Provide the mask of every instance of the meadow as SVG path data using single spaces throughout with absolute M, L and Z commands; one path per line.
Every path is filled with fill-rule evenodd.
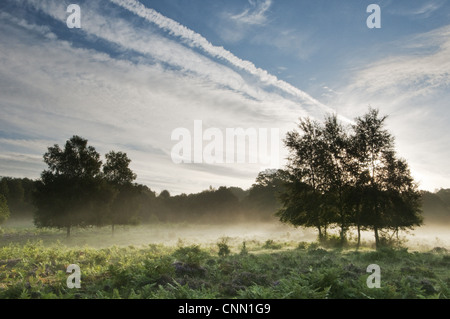
M 448 243 L 445 239 L 429 237 L 428 243 L 419 235 L 416 241 L 403 239 L 401 243 L 375 250 L 369 235 L 358 251 L 351 240 L 345 247 L 338 247 L 335 236 L 320 244 L 315 242 L 315 233 L 274 224 L 261 225 L 249 224 L 221 226 L 181 224 L 166 224 L 117 227 L 113 237 L 109 228 L 75 229 L 70 238 L 66 238 L 64 231 L 33 228 L 29 222 L 5 225 L 0 236 L 0 298 L 101 299 L 119 298 L 128 299 L 144 298 L 159 299 L 183 298 L 188 299 L 222 298 L 251 299 L 320 298 L 384 299 L 399 298 L 439 298 L 448 299 L 450 295 L 450 256 Z M 66 268 L 71 264 L 79 265 L 81 272 L 81 288 L 68 289 Z M 366 282 L 369 275 L 366 268 L 371 264 L 378 264 L 381 270 L 381 288 L 369 288 Z

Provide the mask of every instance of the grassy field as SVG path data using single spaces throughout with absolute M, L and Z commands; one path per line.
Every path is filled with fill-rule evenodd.
M 0 240 L 0 298 L 189 298 L 409 298 L 450 298 L 450 255 L 447 249 L 440 247 L 417 251 L 402 247 L 383 248 L 375 252 L 368 242 L 358 251 L 351 245 L 342 249 L 333 248 L 333 241 L 320 245 L 311 241 L 312 234 L 292 234 L 283 229 L 273 228 L 264 235 L 250 226 L 242 226 L 228 237 L 216 230 L 212 232 L 199 243 L 194 240 L 207 226 L 168 225 L 155 227 L 140 226 L 119 228 L 113 238 L 108 228 L 73 231 L 71 239 L 64 238 L 64 231 L 48 230 L 38 230 L 25 224 L 4 228 Z M 81 270 L 81 288 L 68 289 L 66 281 L 69 275 L 65 272 L 69 264 L 78 264 Z M 368 288 L 366 282 L 369 275 L 366 270 L 369 264 L 378 264 L 381 269 L 381 288 Z M 177 236 L 181 228 L 185 231 L 183 239 Z M 247 236 L 236 236 L 246 230 Z M 221 231 L 230 233 L 229 228 Z M 149 237 L 154 239 L 146 242 Z

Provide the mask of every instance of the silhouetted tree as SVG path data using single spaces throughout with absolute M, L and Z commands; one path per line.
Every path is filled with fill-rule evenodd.
M 165 190 L 161 191 L 161 192 L 158 197 L 164 200 L 170 198 L 171 196 L 169 191 L 168 190 Z
M 103 187 L 100 170 L 101 164 L 100 156 L 92 146 L 87 146 L 88 141 L 78 136 L 73 136 L 65 145 L 63 150 L 57 144 L 49 148 L 44 155 L 44 162 L 48 165 L 48 169 L 43 171 L 41 175 L 41 180 L 37 185 L 34 200 L 37 209 L 35 213 L 35 224 L 39 227 L 47 227 L 66 228 L 68 237 L 72 226 L 86 226 L 101 223 L 99 212 L 103 212 L 106 204 L 108 206 L 111 196 Z
M 106 162 L 103 167 L 103 175 L 106 180 L 113 189 L 114 191 L 113 196 L 114 198 L 106 216 L 106 220 L 111 224 L 113 235 L 115 225 L 120 225 L 135 224 L 139 221 L 137 216 L 140 203 L 139 204 L 138 197 L 140 192 L 139 188 L 134 186 L 132 183 L 137 177 L 128 166 L 131 162 L 126 153 L 110 151 L 106 156 Z
M 241 201 L 248 196 L 249 190 L 245 190 L 239 187 L 228 187 L 229 190 L 237 197 L 239 201 Z
M 412 228 L 422 223 L 420 204 L 420 196 L 405 160 L 396 158 L 393 137 L 384 127 L 385 117 L 379 117 L 378 110 L 370 109 L 364 116 L 356 118 L 350 135 L 338 122 L 336 116 L 328 116 L 323 125 L 308 119 L 300 119 L 299 127 L 302 133 L 296 131 L 288 132 L 285 142 L 290 152 L 288 168 L 290 182 L 281 196 L 283 206 L 277 214 L 281 221 L 290 223 L 296 226 L 316 227 L 319 232 L 319 239 L 329 225 L 338 225 L 342 242 L 344 242 L 348 228 L 354 224 L 358 230 L 358 246 L 360 241 L 360 228 L 372 229 L 374 231 L 376 246 L 380 245 L 380 230 L 393 230 L 398 234 L 399 229 Z
M 336 115 L 326 117 L 325 122 L 322 128 L 323 134 L 322 134 L 325 147 L 323 164 L 325 169 L 323 171 L 325 176 L 324 189 L 324 196 L 326 208 L 329 212 L 330 219 L 340 227 L 340 233 L 341 243 L 343 244 L 346 238 L 346 232 L 352 224 L 352 216 L 350 213 L 350 205 L 349 200 L 353 191 L 350 170 L 351 159 L 348 151 L 350 142 L 349 137 L 344 127 L 339 123 Z
M 156 195 L 154 191 L 153 191 L 148 187 L 144 185 L 140 184 L 136 184 L 133 186 L 137 189 L 138 195 L 138 201 L 139 205 L 138 209 L 137 218 L 139 221 L 146 222 L 160 222 L 158 214 L 159 212 L 157 209 Z
M 246 214 L 254 214 L 254 218 L 258 218 L 262 220 L 267 220 L 274 217 L 274 214 L 279 210 L 281 205 L 280 203 L 279 196 L 283 189 L 285 184 L 288 180 L 288 172 L 283 170 L 269 169 L 259 173 L 254 183 L 248 192 L 248 194 L 244 201 L 242 202 L 243 208 Z
M 423 223 L 422 210 L 422 197 L 412 177 L 405 159 L 396 159 L 394 154 L 387 154 L 387 179 L 385 182 L 385 191 L 387 202 L 387 219 L 388 228 L 393 230 L 398 237 L 398 231 L 419 226 Z
M 280 197 L 284 206 L 276 213 L 282 222 L 290 223 L 296 226 L 315 227 L 318 229 L 319 239 L 322 239 L 331 220 L 328 211 L 326 210 L 324 194 L 326 187 L 326 146 L 323 139 L 323 130 L 318 122 L 312 121 L 308 118 L 300 119 L 298 126 L 302 133 L 295 131 L 288 132 L 284 142 L 290 152 L 288 160 L 287 170 L 290 176 L 290 182 L 285 193 Z
M 379 230 L 386 229 L 410 228 L 421 224 L 420 195 L 409 171 L 406 161 L 397 159 L 394 148 L 394 138 L 385 128 L 386 116 L 380 117 L 379 111 L 371 108 L 364 116 L 356 118 L 356 123 L 353 127 L 354 133 L 351 150 L 357 161 L 356 169 L 353 170 L 360 192 L 363 196 L 363 201 L 360 206 L 360 216 L 358 220 L 365 226 L 373 230 L 377 248 L 380 244 Z
M 135 173 L 129 168 L 129 164 L 131 163 L 131 159 L 129 159 L 126 153 L 120 152 L 116 152 L 112 151 L 105 155 L 106 159 L 106 162 L 103 167 L 103 174 L 107 181 L 112 183 L 116 185 L 124 185 L 131 184 L 137 177 Z
M 319 241 L 324 237 L 322 231 L 325 223 L 321 221 L 322 213 L 320 205 L 320 196 L 316 190 L 306 183 L 301 181 L 294 175 L 290 175 L 290 180 L 287 184 L 286 190 L 280 194 L 280 200 L 283 206 L 276 214 L 279 218 L 281 222 L 291 224 L 296 227 L 302 226 L 303 227 L 317 227 L 319 234 Z

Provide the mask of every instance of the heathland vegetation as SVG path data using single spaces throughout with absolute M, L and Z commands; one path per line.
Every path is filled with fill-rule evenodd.
M 438 248 L 425 252 L 410 252 L 405 248 L 392 248 L 384 247 L 377 250 L 336 250 L 310 242 L 284 243 L 268 240 L 264 242 L 247 242 L 231 245 L 224 238 L 214 246 L 184 245 L 166 246 L 153 244 L 140 246 L 112 246 L 100 249 L 75 247 L 70 248 L 61 244 L 45 246 L 38 242 L 25 244 L 10 244 L 0 249 L 0 298 L 108 298 L 186 298 L 349 298 L 450 298 L 449 282 L 450 256 L 446 249 Z M 77 264 L 81 270 L 81 289 L 69 289 L 66 283 L 68 276 L 66 270 L 69 264 Z M 367 266 L 374 263 L 381 267 L 381 288 L 372 289 L 367 286 Z

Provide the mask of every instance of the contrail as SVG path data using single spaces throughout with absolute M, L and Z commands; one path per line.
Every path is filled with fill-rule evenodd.
M 215 46 L 209 42 L 206 38 L 190 29 L 150 8 L 148 8 L 136 0 L 109 0 L 114 4 L 118 5 L 156 25 L 167 32 L 171 35 L 182 39 L 189 45 L 193 47 L 199 48 L 213 57 L 225 60 L 234 66 L 247 72 L 259 78 L 262 82 L 273 86 L 295 97 L 303 99 L 328 111 L 332 111 L 332 109 L 316 100 L 308 94 L 286 82 L 269 73 L 265 70 L 256 67 L 252 62 L 240 59 L 232 53 L 220 46 Z

